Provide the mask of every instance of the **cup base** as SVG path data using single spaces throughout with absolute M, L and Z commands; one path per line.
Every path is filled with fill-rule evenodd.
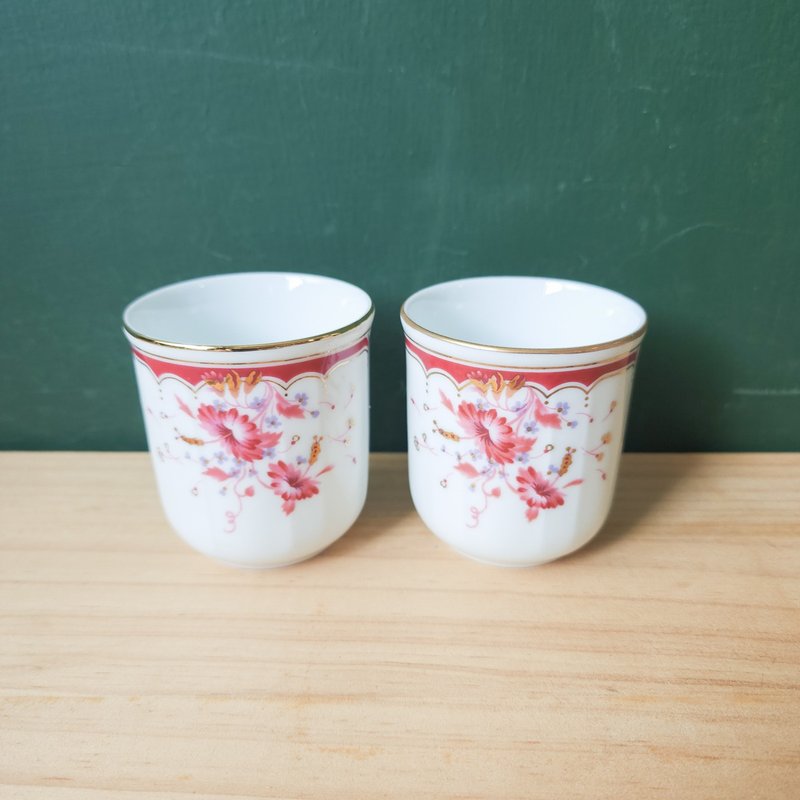
M 223 566 L 244 570 L 257 571 L 277 569 L 298 564 L 316 557 L 326 550 L 331 545 L 327 545 L 309 554 L 297 558 L 282 562 L 257 564 L 239 562 L 223 559 L 215 556 L 211 556 L 212 559 Z
M 530 568 L 548 564 L 566 557 L 576 552 L 588 544 L 592 537 L 578 545 L 567 551 L 547 558 L 531 561 L 510 561 L 496 560 L 480 557 L 454 546 L 443 540 L 437 534 L 437 537 L 446 544 L 451 550 L 459 555 L 467 558 L 482 565 L 507 569 L 524 568 Z
M 529 562 L 511 562 L 499 561 L 478 557 L 458 548 L 448 545 L 452 551 L 477 563 L 487 566 L 509 569 L 519 569 L 539 566 L 561 558 L 563 556 L 557 556 L 552 558 Z

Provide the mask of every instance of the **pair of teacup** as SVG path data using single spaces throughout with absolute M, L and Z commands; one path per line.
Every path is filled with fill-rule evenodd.
M 374 307 L 365 291 L 342 281 L 314 275 L 264 272 L 213 276 L 170 285 L 140 297 L 124 310 L 124 329 L 131 344 L 148 441 L 163 507 L 171 526 L 192 548 L 238 567 L 269 567 L 299 562 L 325 549 L 353 526 L 367 495 L 369 448 L 368 350 Z M 581 547 L 601 528 L 610 508 L 621 450 L 634 366 L 647 321 L 641 306 L 616 292 L 578 282 L 534 277 L 484 277 L 442 283 L 419 291 L 404 302 L 400 317 L 406 338 L 410 492 L 419 515 L 431 531 L 463 554 L 494 564 L 524 566 L 551 560 Z

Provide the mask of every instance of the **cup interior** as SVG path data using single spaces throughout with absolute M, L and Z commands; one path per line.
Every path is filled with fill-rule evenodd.
M 289 342 L 322 336 L 353 326 L 370 314 L 372 303 L 366 292 L 346 282 L 322 276 L 276 272 L 254 272 L 206 277 L 169 285 L 144 295 L 131 303 L 124 311 L 123 321 L 130 334 L 137 337 L 180 346 L 238 347 Z
M 508 276 L 473 278 L 437 284 L 415 293 L 404 304 L 403 309 L 407 322 L 430 333 L 465 343 L 490 347 L 549 350 L 595 347 L 634 335 L 645 327 L 646 313 L 636 302 L 614 291 L 585 283 L 549 278 Z

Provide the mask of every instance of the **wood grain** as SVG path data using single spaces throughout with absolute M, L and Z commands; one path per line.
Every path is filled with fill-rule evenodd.
M 797 798 L 800 789 L 800 455 L 627 455 L 612 520 L 585 550 L 551 565 L 524 571 L 484 567 L 455 555 L 424 530 L 409 503 L 402 456 L 375 455 L 368 506 L 355 528 L 321 557 L 278 571 L 235 571 L 196 555 L 171 534 L 162 518 L 147 458 L 142 454 L 5 453 L 0 459 L 0 797 L 29 799 L 217 798 L 643 798 Z

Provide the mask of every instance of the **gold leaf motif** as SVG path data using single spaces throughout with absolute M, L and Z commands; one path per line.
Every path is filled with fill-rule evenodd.
M 260 375 L 256 370 L 252 370 L 247 376 L 244 380 L 244 386 L 245 394 L 249 394 L 258 384 L 260 380 Z
M 240 379 L 238 373 L 234 372 L 230 372 L 225 376 L 225 381 L 232 395 L 234 396 L 238 395 L 240 384 Z
M 450 441 L 458 442 L 462 439 L 458 434 L 444 429 L 440 427 L 435 419 L 433 421 L 434 431 L 440 434 L 444 438 Z
M 509 380 L 505 380 L 499 372 L 492 375 L 487 379 L 483 380 L 473 377 L 468 382 L 484 394 L 491 390 L 498 397 L 504 390 L 515 391 L 525 382 L 521 375 L 517 375 Z
M 318 459 L 321 452 L 321 445 L 322 437 L 314 435 L 310 451 L 309 460 L 309 466 L 314 465 Z
M 573 454 L 575 451 L 575 449 L 571 447 L 567 447 L 565 455 L 563 456 L 558 475 L 563 476 L 567 473 L 573 462 Z

